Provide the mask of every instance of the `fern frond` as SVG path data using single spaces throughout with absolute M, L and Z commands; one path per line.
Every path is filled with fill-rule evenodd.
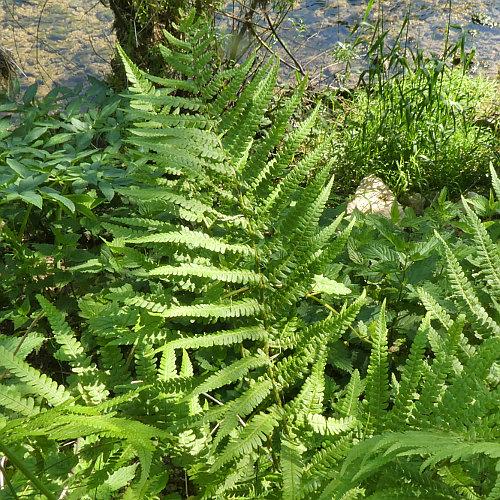
M 197 304 L 189 306 L 172 306 L 159 303 L 140 296 L 137 296 L 126 299 L 125 303 L 129 305 L 136 306 L 144 309 L 155 315 L 165 318 L 185 317 L 200 318 L 236 318 L 244 316 L 257 316 L 263 312 L 263 306 L 258 300 L 249 298 L 236 301 L 230 301 L 226 304 L 216 304 L 212 303 L 202 304 Z
M 247 187 L 253 184 L 255 179 L 259 176 L 263 165 L 267 163 L 269 155 L 274 148 L 278 147 L 281 142 L 287 126 L 293 113 L 298 106 L 303 96 L 307 82 L 307 78 L 304 78 L 300 83 L 290 98 L 286 100 L 279 110 L 275 119 L 265 139 L 256 145 L 255 150 L 247 162 L 242 178 L 243 185 Z M 300 177 L 300 170 L 304 176 L 307 162 L 303 162 L 296 177 Z M 298 182 L 292 185 L 297 186 Z M 288 183 L 290 185 L 290 179 Z
M 301 486 L 301 479 L 304 466 L 302 459 L 302 454 L 306 451 L 306 447 L 297 439 L 290 438 L 282 435 L 281 439 L 280 460 L 283 482 L 283 500 L 295 500 L 300 498 Z
M 247 148 L 248 144 L 257 130 L 258 125 L 268 106 L 273 94 L 277 76 L 277 65 L 275 60 L 270 60 L 254 77 L 242 91 L 234 107 L 228 112 L 223 115 L 218 127 L 221 134 L 223 134 L 222 143 L 225 150 L 229 152 L 233 158 L 238 158 Z
M 308 365 L 313 361 L 321 345 L 326 345 L 330 342 L 336 341 L 353 322 L 366 300 L 366 292 L 365 291 L 349 306 L 345 305 L 338 315 L 333 315 L 306 328 L 301 333 L 301 340 L 295 347 L 295 355 L 279 361 L 276 367 L 277 380 L 282 387 L 287 387 L 297 380 L 303 377 Z
M 459 315 L 450 328 L 447 333 L 445 348 L 439 349 L 434 353 L 436 357 L 433 363 L 432 368 L 426 375 L 421 391 L 422 393 L 415 405 L 415 412 L 412 417 L 416 422 L 424 420 L 426 415 L 432 412 L 434 404 L 440 400 L 446 390 L 445 381 L 449 375 L 452 368 L 452 360 L 458 341 L 459 337 L 462 332 L 465 322 L 465 315 Z
M 253 64 L 255 57 L 251 56 L 246 59 L 244 63 L 231 69 L 219 72 L 213 80 L 207 86 L 203 88 L 202 92 L 205 99 L 210 99 L 216 95 L 215 99 L 207 105 L 207 110 L 213 117 L 219 117 L 229 104 L 236 99 L 237 93 L 243 84 L 244 80 L 248 77 L 248 74 Z M 228 81 L 228 84 L 224 86 L 224 81 Z M 224 129 L 223 125 L 219 128 Z
M 62 385 L 59 385 L 46 375 L 33 368 L 0 345 L 0 365 L 16 376 L 25 383 L 32 389 L 33 393 L 46 399 L 49 404 L 56 406 L 68 401 L 71 397 Z
M 163 201 L 178 205 L 186 210 L 187 220 L 194 221 L 203 222 L 207 216 L 212 215 L 217 217 L 221 215 L 211 207 L 197 200 L 189 199 L 182 195 L 164 189 L 160 190 L 153 188 L 120 188 L 117 191 L 124 195 L 141 202 L 155 201 L 153 202 Z
M 306 420 L 308 424 L 312 429 L 315 432 L 323 436 L 333 436 L 348 432 L 358 425 L 358 420 L 352 416 L 339 418 L 327 418 L 319 414 L 309 414 Z
M 132 84 L 131 90 L 137 94 L 151 95 L 154 91 L 154 87 L 148 81 L 145 76 L 145 73 L 140 70 L 127 55 L 118 42 L 117 44 L 117 50 L 124 65 L 127 78 Z M 139 109 L 142 109 L 146 111 L 152 111 L 152 106 L 147 106 L 143 107 L 139 105 Z
M 36 414 L 40 412 L 40 408 L 31 397 L 23 397 L 15 387 L 10 386 L 0 385 L 0 406 L 1 406 L 14 412 L 28 417 Z
M 78 362 L 81 364 L 86 361 L 83 355 L 84 350 L 82 345 L 74 336 L 71 331 L 69 326 L 64 319 L 64 314 L 60 312 L 48 301 L 42 295 L 37 295 L 37 299 L 43 309 L 50 324 L 57 342 L 61 345 L 61 352 L 59 359 L 66 361 Z
M 128 96 L 131 100 L 131 106 L 135 107 L 139 107 L 140 110 L 154 109 L 154 107 L 167 106 L 173 108 L 179 108 L 190 111 L 196 111 L 202 114 L 205 110 L 205 105 L 202 99 L 198 98 L 187 98 L 179 96 L 170 95 L 156 91 L 153 95 L 152 93 L 146 94 L 139 94 Z M 147 84 L 152 85 L 147 81 L 146 79 Z
M 496 197 L 497 200 L 500 200 L 500 180 L 499 180 L 496 172 L 493 166 L 494 165 L 490 163 L 490 172 L 491 176 L 492 184 Z
M 319 106 L 318 104 L 308 118 L 302 123 L 298 129 L 293 132 L 284 145 L 283 149 L 279 153 L 274 159 L 274 161 L 269 163 L 265 169 L 262 169 L 259 175 L 249 188 L 246 194 L 249 196 L 257 191 L 262 184 L 264 180 L 282 175 L 284 171 L 289 165 L 298 148 L 309 134 L 317 119 L 319 111 Z
M 176 89 L 191 93 L 195 95 L 199 92 L 198 84 L 193 80 L 185 80 L 169 78 L 165 78 L 152 75 L 144 73 L 144 77 L 148 80 L 154 83 L 161 85 L 166 88 L 171 89 Z M 147 118 L 150 118 L 150 115 L 146 115 Z M 180 117 L 181 119 L 188 117 Z M 134 116 L 140 116 L 136 115 L 134 112 Z
M 325 369 L 327 353 L 327 344 L 323 344 L 317 351 L 316 360 L 313 365 L 311 372 L 303 384 L 299 393 L 286 407 L 291 417 L 294 417 L 295 423 L 300 425 L 307 421 L 311 414 L 320 414 L 323 410 L 323 403 L 325 387 L 324 373 Z
M 245 392 L 236 399 L 227 404 L 223 419 L 211 447 L 216 448 L 222 440 L 227 436 L 237 427 L 240 421 L 256 409 L 268 396 L 271 392 L 273 385 L 272 381 L 268 377 L 255 383 Z
M 423 288 L 419 287 L 417 290 L 420 299 L 427 310 L 431 314 L 433 319 L 437 319 L 442 325 L 446 329 L 450 328 L 453 322 L 450 316 L 447 312 L 445 308 L 440 305 L 434 298 L 431 294 L 424 290 Z
M 161 276 L 165 277 L 172 276 L 196 276 L 230 283 L 251 284 L 258 284 L 267 281 L 266 277 L 253 271 L 244 269 L 238 270 L 223 269 L 211 266 L 204 266 L 193 264 L 187 264 L 178 266 L 160 266 L 149 271 L 149 275 L 154 276 Z
M 259 356 L 250 356 L 239 360 L 220 370 L 206 379 L 203 383 L 199 385 L 184 397 L 184 401 L 190 399 L 198 395 L 223 386 L 240 379 L 246 375 L 251 370 L 267 365 L 269 362 L 267 358 L 263 353 Z
M 202 232 L 198 231 L 185 230 L 176 232 L 172 231 L 147 235 L 129 237 L 123 236 L 123 240 L 127 243 L 172 243 L 185 245 L 191 248 L 201 248 L 223 254 L 226 252 L 245 255 L 251 255 L 255 252 L 250 246 L 243 244 L 230 244 L 221 239 L 212 237 Z M 107 225 L 111 230 L 111 226 Z
M 480 268 L 480 274 L 484 277 L 491 292 L 495 296 L 500 297 L 500 257 L 497 245 L 493 243 L 486 229 L 474 212 L 471 209 L 466 199 L 462 196 L 462 201 L 466 214 L 463 218 L 470 225 L 474 239 L 474 245 L 478 252 Z
M 305 465 L 303 473 L 303 494 L 302 498 L 311 498 L 313 493 L 321 489 L 321 485 L 332 477 L 332 472 L 338 470 L 338 465 L 344 458 L 353 445 L 351 433 L 331 441 L 325 442 L 322 448 L 315 453 Z
M 367 377 L 365 394 L 370 414 L 370 424 L 374 429 L 380 430 L 384 427 L 389 398 L 387 336 L 385 313 L 386 304 L 385 299 L 380 310 L 379 316 L 373 337 L 373 341 L 367 373 Z
M 388 418 L 388 428 L 392 427 L 394 430 L 400 429 L 405 425 L 414 405 L 413 400 L 417 391 L 424 369 L 423 363 L 424 363 L 423 357 L 427 340 L 427 335 L 430 325 L 431 314 L 429 311 L 422 321 L 412 344 L 408 358 L 404 366 L 398 392 Z
M 477 347 L 475 355 L 473 356 L 464 364 L 463 369 L 459 374 L 455 376 L 452 382 L 447 388 L 443 395 L 440 410 L 442 418 L 461 426 L 466 424 L 470 413 L 472 420 L 479 411 L 480 419 L 484 420 L 492 410 L 489 406 L 486 399 L 483 406 L 482 398 L 477 399 L 479 388 L 484 387 L 485 380 L 493 364 L 497 362 L 500 357 L 500 339 L 497 337 L 485 339 L 482 344 Z M 472 427 L 475 433 L 479 432 L 476 421 Z M 464 431 L 468 428 L 464 427 Z
M 246 426 L 236 438 L 230 441 L 222 453 L 216 459 L 211 469 L 212 472 L 217 471 L 227 463 L 245 454 L 249 454 L 261 447 L 264 441 L 272 432 L 274 428 L 278 426 L 279 410 L 275 407 L 271 407 L 268 412 L 262 412 L 256 415 L 248 422 Z
M 458 261 L 447 244 L 439 234 L 435 232 L 436 237 L 440 240 L 444 248 L 447 262 L 447 273 L 457 301 L 461 306 L 478 335 L 490 336 L 493 335 L 500 336 L 500 328 L 496 322 L 491 318 L 481 304 L 471 284 L 466 277 Z
M 50 430 L 50 434 L 53 439 L 64 440 L 95 434 L 122 439 L 140 439 L 144 444 L 153 449 L 153 445 L 150 440 L 155 438 L 172 439 L 170 434 L 153 426 L 144 424 L 140 421 L 106 415 L 73 415 L 60 415 Z
M 345 417 L 352 417 L 357 418 L 359 411 L 359 398 L 361 394 L 364 389 L 364 385 L 361 380 L 360 375 L 357 369 L 352 372 L 351 378 L 346 388 L 346 394 L 341 402 L 339 410 Z
M 268 335 L 265 329 L 259 326 L 252 326 L 248 327 L 243 327 L 231 330 L 219 331 L 211 334 L 199 335 L 191 337 L 181 338 L 169 342 L 164 346 L 156 349 L 155 353 L 170 349 L 177 349 L 181 348 L 188 349 L 194 349 L 202 347 L 210 347 L 216 345 L 229 345 L 242 343 L 245 339 L 254 340 L 266 340 Z
M 289 171 L 281 182 L 277 183 L 268 196 L 264 198 L 264 202 L 261 207 L 257 207 L 258 212 L 264 221 L 272 221 L 273 217 L 277 217 L 290 202 L 291 195 L 297 188 L 304 176 L 310 171 L 313 166 L 317 165 L 319 161 L 324 154 L 327 148 L 327 143 L 325 142 L 301 159 L 297 165 Z M 258 174 L 263 175 L 260 170 Z

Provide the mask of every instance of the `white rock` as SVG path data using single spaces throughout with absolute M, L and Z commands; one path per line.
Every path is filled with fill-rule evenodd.
M 362 179 L 353 199 L 347 204 L 347 213 L 352 214 L 356 209 L 363 213 L 372 213 L 381 215 L 388 218 L 391 218 L 391 209 L 395 200 L 395 195 L 382 180 L 374 175 L 370 175 Z M 403 209 L 398 202 L 398 208 L 400 219 L 403 214 Z

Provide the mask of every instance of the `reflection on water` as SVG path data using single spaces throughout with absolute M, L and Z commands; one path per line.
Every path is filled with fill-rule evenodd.
M 39 83 L 41 94 L 46 93 L 54 84 L 72 86 L 87 80 L 87 75 L 102 77 L 109 72 L 109 62 L 112 56 L 114 41 L 112 30 L 113 16 L 109 9 L 96 0 L 0 0 L 0 43 L 6 48 L 12 49 L 17 62 L 26 76 L 20 75 L 21 86 L 25 87 L 35 82 Z
M 378 17 L 383 18 L 383 27 L 395 36 L 401 26 L 405 13 L 409 11 L 411 20 L 407 37 L 410 47 L 423 49 L 431 53 L 442 54 L 445 45 L 447 22 L 458 27 L 451 29 L 449 44 L 459 41 L 461 36 L 461 27 L 468 33 L 467 50 L 476 49 L 476 61 L 477 71 L 496 79 L 500 68 L 500 27 L 483 25 L 474 23 L 475 14 L 479 12 L 483 13 L 496 22 L 500 23 L 500 0 L 403 0 L 376 0 L 367 21 L 374 24 Z M 279 36 L 305 71 L 310 72 L 312 83 L 334 83 L 336 75 L 343 71 L 344 65 L 335 62 L 331 54 L 337 43 L 345 41 L 354 26 L 362 20 L 368 3 L 368 0 L 299 0 L 284 17 L 284 21 L 280 23 L 281 12 L 272 18 L 279 27 Z M 255 28 L 261 39 L 286 62 L 292 62 L 289 56 L 271 35 L 265 19 L 257 15 L 253 20 L 259 25 Z M 281 79 L 294 78 L 293 71 L 281 64 Z M 449 8 L 452 4 L 451 14 Z M 238 17 L 244 17 L 241 13 Z M 228 21 L 226 25 L 230 29 Z
M 86 75 L 101 77 L 108 73 L 114 45 L 111 11 L 98 0 L 0 0 L 0 43 L 4 48 L 12 49 L 19 65 L 26 75 L 21 78 L 23 88 L 37 80 L 44 93 L 55 84 L 73 85 L 86 80 Z M 343 65 L 335 62 L 331 54 L 338 41 L 345 41 L 352 29 L 363 17 L 368 0 L 298 0 L 289 11 L 283 6 L 289 1 L 275 0 L 282 5 L 277 11 L 269 14 L 269 21 L 262 15 L 253 16 L 254 28 L 260 41 L 264 41 L 270 50 L 279 54 L 285 64 L 281 65 L 281 80 L 288 80 L 295 73 L 289 69 L 298 66 L 306 72 L 310 72 L 312 83 L 332 83 L 343 69 Z M 431 52 L 442 53 L 448 20 L 454 25 L 462 26 L 469 33 L 468 50 L 475 46 L 478 71 L 496 79 L 500 68 L 500 27 L 474 23 L 477 13 L 484 13 L 495 22 L 500 22 L 500 0 L 388 0 L 376 0 L 367 22 L 375 23 L 377 15 L 383 16 L 384 28 L 396 33 L 409 7 L 411 20 L 408 36 L 410 46 L 423 48 Z M 233 17 L 244 17 L 241 10 L 232 10 L 238 2 L 226 0 L 226 10 L 233 18 L 222 19 L 220 23 L 230 31 L 238 28 L 238 22 Z M 233 36 L 232 46 L 239 45 L 244 47 L 250 39 L 247 31 L 241 40 Z M 273 35 L 269 22 L 275 27 L 279 37 L 287 48 L 288 52 L 281 46 Z M 452 29 L 451 42 L 459 40 L 460 29 Z M 451 3 L 451 15 L 448 7 Z

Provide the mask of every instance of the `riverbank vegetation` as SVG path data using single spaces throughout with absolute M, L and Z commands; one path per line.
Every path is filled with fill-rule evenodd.
M 277 61 L 272 59 L 256 70 L 252 56 L 239 66 L 221 68 L 216 36 L 208 21 L 192 12 L 181 19 L 176 37 L 168 34 L 161 55 L 172 70 L 172 79 L 142 72 L 121 47 L 118 51 L 130 84 L 128 93 L 116 94 L 95 79 L 87 92 L 57 89 L 40 99 L 32 86 L 17 103 L 3 98 L 0 143 L 0 406 L 0 475 L 4 484 L 0 498 L 136 499 L 223 498 L 345 499 L 350 498 L 496 498 L 500 497 L 499 392 L 500 207 L 499 144 L 494 85 L 467 75 L 467 57 L 459 44 L 440 58 L 402 52 L 397 44 L 388 50 L 379 36 L 368 45 L 372 63 L 357 89 L 318 93 L 302 78 L 295 89 L 277 89 Z M 345 200 L 365 174 L 380 174 L 401 198 L 419 192 L 424 200 L 419 215 L 408 205 L 403 215 L 345 214 Z M 352 50 L 360 49 L 367 31 L 352 41 Z M 457 53 L 462 66 L 452 66 Z

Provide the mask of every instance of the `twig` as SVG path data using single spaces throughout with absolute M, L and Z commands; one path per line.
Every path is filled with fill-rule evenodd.
M 225 405 L 223 403 L 214 397 L 209 394 L 205 392 L 201 394 L 203 395 L 214 402 L 221 406 Z M 238 415 L 236 415 L 239 421 L 243 427 L 246 427 L 246 424 L 242 418 Z
M 275 52 L 271 49 L 268 45 L 260 36 L 256 31 L 252 29 L 253 34 L 261 44 L 264 47 L 272 54 L 278 57 L 281 63 L 282 63 L 290 68 L 300 72 L 304 75 L 305 73 L 295 66 L 283 59 Z
M 310 64 L 320 57 L 330 52 L 331 50 L 331 48 L 329 48 L 313 56 L 307 61 L 305 62 L 305 66 L 309 65 Z
M 227 12 L 222 11 L 218 11 L 219 14 L 228 17 L 241 23 L 249 24 L 255 27 L 257 27 L 264 30 L 269 30 L 269 28 L 256 23 L 250 20 L 247 20 L 243 18 L 234 15 Z
M 107 64 L 109 64 L 111 63 L 98 54 L 93 44 L 93 42 L 91 36 L 92 35 L 88 35 L 88 37 L 92 50 L 96 56 Z
M 40 26 L 43 14 L 46 6 L 49 0 L 45 0 L 42 6 L 38 20 L 36 30 L 35 41 L 36 39 L 35 50 L 35 58 L 37 66 L 48 76 L 49 80 L 55 83 L 55 82 L 51 77 L 49 73 L 44 69 L 40 63 L 39 58 L 39 38 Z
M 278 35 L 271 21 L 267 12 L 265 10 L 264 14 L 271 30 L 278 42 L 283 48 L 288 55 L 296 65 L 302 76 L 305 76 L 306 74 L 300 63 L 294 56 L 290 51 L 286 45 L 281 39 Z

